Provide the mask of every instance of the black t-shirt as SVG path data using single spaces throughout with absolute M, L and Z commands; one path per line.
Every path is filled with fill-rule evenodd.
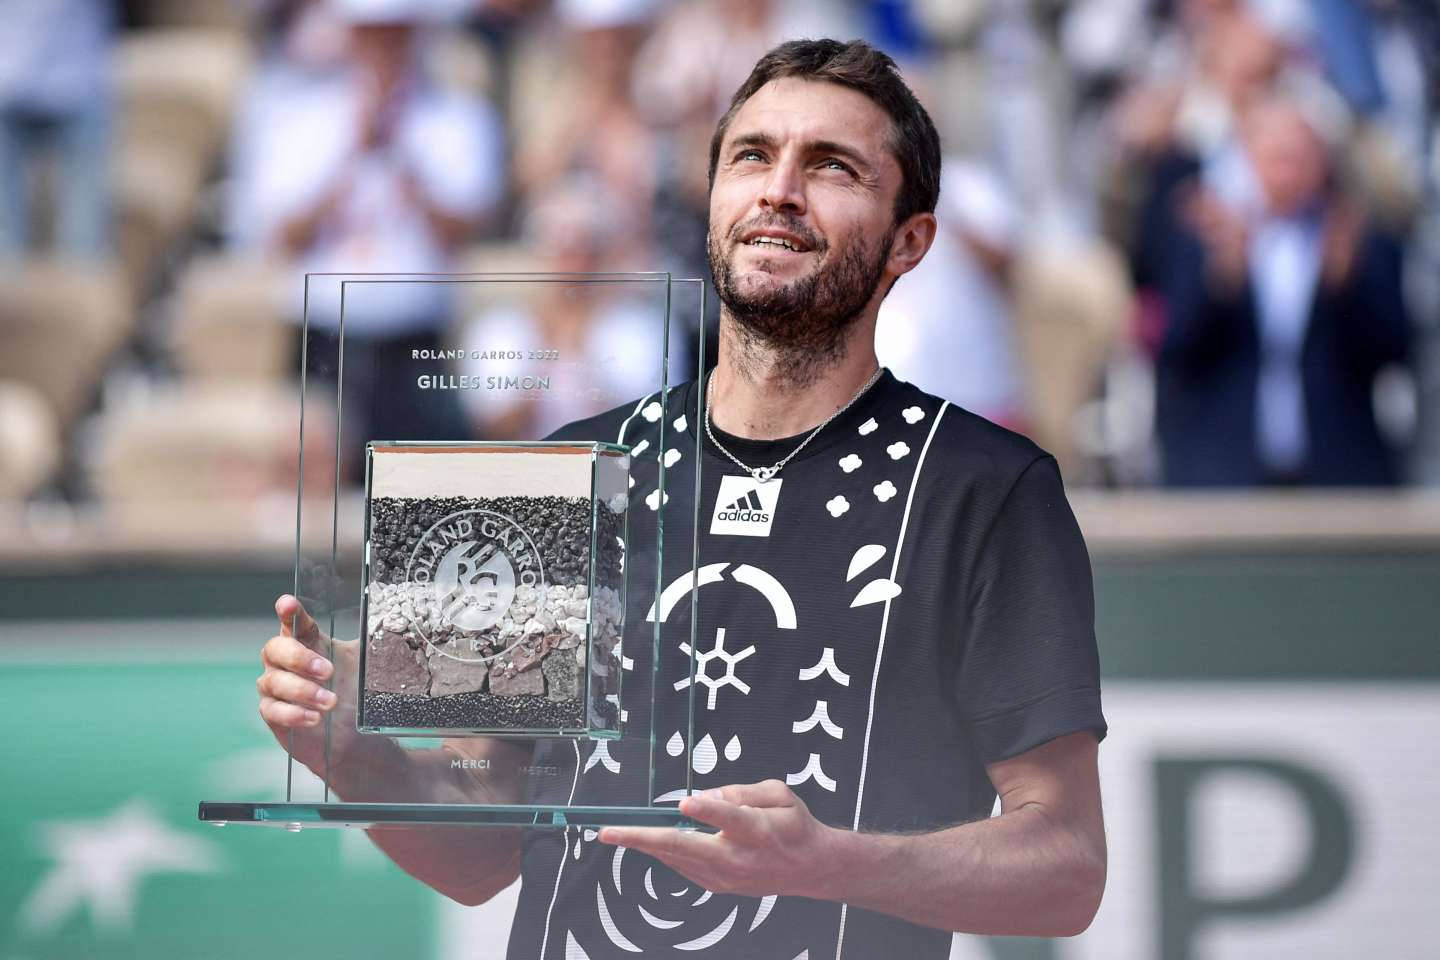
M 697 673 L 693 735 L 688 728 L 695 441 L 695 384 L 671 390 L 666 410 L 652 397 L 562 429 L 555 438 L 618 441 L 641 449 L 634 459 L 624 706 L 649 710 L 651 649 L 631 640 L 633 625 L 661 620 L 653 800 L 672 804 L 686 779 L 684 744 L 693 737 L 692 777 L 696 789 L 775 778 L 786 781 L 823 823 L 872 831 L 926 831 L 989 816 L 996 796 L 984 767 L 1071 732 L 1090 730 L 1103 739 L 1090 563 L 1053 459 L 1028 440 L 896 379 L 887 371 L 866 394 L 825 428 L 769 484 L 755 482 L 706 440 L 701 474 Z M 757 960 L 948 956 L 950 935 L 866 910 L 802 898 L 712 896 L 649 857 L 596 842 L 593 830 L 530 831 L 525 842 L 522 888 L 509 946 L 510 960 L 609 960 L 637 955 Z M 562 771 L 536 801 L 580 804 L 633 803 L 651 763 L 642 742 L 542 743 L 536 761 Z M 793 450 L 801 438 L 757 442 L 717 433 L 732 453 L 753 466 L 768 465 Z M 660 455 L 668 458 L 663 566 L 657 603 L 652 514 Z

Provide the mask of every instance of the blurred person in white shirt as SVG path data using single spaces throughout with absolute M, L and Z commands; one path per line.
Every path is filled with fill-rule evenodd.
M 431 16 L 427 6 L 414 0 L 333 0 L 306 6 L 292 26 L 293 33 L 260 70 L 243 107 L 234 149 L 230 229 L 238 247 L 290 259 L 305 273 L 438 273 L 453 270 L 455 252 L 472 237 L 503 194 L 504 182 L 502 130 L 494 110 L 482 100 L 437 88 L 423 73 L 418 52 Z M 463 439 L 468 433 L 460 403 L 448 394 L 417 391 L 415 351 L 438 350 L 451 323 L 451 291 L 446 284 L 405 282 L 351 285 L 344 303 L 345 419 L 359 439 Z M 333 344 L 316 344 L 339 335 L 340 284 L 311 283 L 307 316 L 313 353 L 334 355 Z M 311 369 L 312 377 L 335 376 L 331 370 Z
M 892 290 L 881 306 L 877 324 L 877 354 L 882 365 L 926 391 L 943 393 L 970 411 L 1015 429 L 1023 425 L 1023 399 L 1006 274 L 1018 239 L 1018 214 L 1013 200 L 998 177 L 978 163 L 946 159 L 937 218 L 940 227 L 930 255 Z

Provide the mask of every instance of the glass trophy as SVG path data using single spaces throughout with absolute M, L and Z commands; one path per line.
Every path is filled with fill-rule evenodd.
M 672 462 L 687 459 L 686 484 L 699 484 L 699 433 L 682 426 L 704 422 L 703 391 L 694 389 L 680 417 L 661 417 L 679 384 L 697 380 L 704 365 L 704 282 L 649 274 L 308 274 L 301 344 L 299 474 L 294 592 L 319 629 L 292 623 L 291 631 L 336 665 L 327 685 L 339 699 L 317 726 L 287 731 L 276 751 L 276 786 L 268 797 L 200 802 L 200 820 L 288 827 L 444 824 L 550 827 L 621 825 L 694 826 L 678 812 L 694 766 L 686 735 L 679 750 L 673 726 L 693 730 L 696 616 L 671 618 L 665 640 L 690 656 L 689 714 L 656 730 L 655 691 L 677 686 L 659 675 L 661 610 L 671 609 L 677 569 L 692 570 L 697 554 L 695 500 L 665 493 Z M 647 419 L 654 442 L 627 440 L 628 423 Z

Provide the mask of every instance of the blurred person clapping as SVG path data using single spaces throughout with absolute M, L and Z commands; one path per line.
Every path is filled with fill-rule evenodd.
M 505 191 L 502 133 L 496 112 L 485 101 L 440 87 L 425 74 L 421 53 L 435 23 L 426 4 L 413 0 L 333 0 L 304 6 L 293 22 L 290 36 L 277 43 L 253 82 L 236 134 L 230 225 L 236 245 L 266 255 L 284 257 L 306 273 L 441 273 L 453 269 L 455 252 L 473 236 Z M 416 351 L 437 351 L 452 321 L 449 289 L 441 283 L 370 283 L 346 298 L 344 403 L 348 450 L 360 450 L 365 439 L 464 439 L 468 429 L 457 400 L 396 388 L 415 379 L 407 364 Z M 313 355 L 335 356 L 340 326 L 340 284 L 312 284 L 306 314 Z M 315 368 L 310 375 L 334 379 L 334 371 Z
M 1378 427 L 1372 399 L 1376 377 L 1386 366 L 1407 363 L 1411 336 L 1400 289 L 1400 244 L 1378 231 L 1336 181 L 1335 150 L 1341 136 L 1335 109 L 1319 96 L 1263 97 L 1244 112 L 1236 148 L 1176 193 L 1175 215 L 1163 239 L 1159 268 L 1166 323 L 1157 368 L 1157 424 L 1166 482 L 1178 486 L 1283 485 L 1386 485 L 1400 481 L 1399 458 Z

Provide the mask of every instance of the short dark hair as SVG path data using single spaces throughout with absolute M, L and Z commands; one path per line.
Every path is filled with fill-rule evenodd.
M 891 118 L 889 146 L 902 171 L 902 183 L 896 199 L 894 216 L 897 223 L 918 212 L 934 212 L 938 201 L 941 160 L 939 136 L 931 118 L 904 81 L 894 60 L 882 51 L 861 40 L 842 42 L 831 39 L 786 41 L 765 54 L 733 97 L 728 109 L 718 123 L 711 142 L 708 175 L 712 188 L 722 143 L 734 115 L 758 90 L 773 80 L 791 77 L 839 84 L 861 92 L 882 108 Z

